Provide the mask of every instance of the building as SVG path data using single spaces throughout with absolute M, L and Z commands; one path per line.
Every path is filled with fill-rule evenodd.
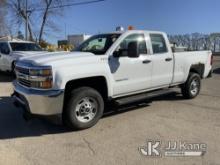
M 75 47 L 78 47 L 82 42 L 91 37 L 91 35 L 79 34 L 75 34 L 77 35 L 68 35 L 67 39 L 69 44 Z

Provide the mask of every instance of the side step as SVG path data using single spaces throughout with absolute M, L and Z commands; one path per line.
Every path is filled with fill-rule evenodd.
M 160 90 L 157 90 L 152 92 L 144 93 L 136 95 L 120 98 L 116 100 L 115 101 L 117 105 L 123 105 L 132 103 L 145 100 L 148 99 L 156 97 L 163 95 L 167 95 L 168 94 L 173 93 L 173 90 L 169 89 L 164 89 Z

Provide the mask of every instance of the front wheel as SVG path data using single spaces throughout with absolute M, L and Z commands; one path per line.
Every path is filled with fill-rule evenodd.
M 88 87 L 82 87 L 75 89 L 71 92 L 71 96 L 63 113 L 63 122 L 69 127 L 73 129 L 80 129 L 78 130 L 89 128 L 95 125 L 102 116 L 103 115 L 104 107 L 104 102 L 102 97 L 99 92 L 92 88 Z
M 186 83 L 181 86 L 181 90 L 184 97 L 188 99 L 192 99 L 196 97 L 200 92 L 201 86 L 201 80 L 200 76 L 196 73 L 190 73 L 188 78 L 186 82 Z

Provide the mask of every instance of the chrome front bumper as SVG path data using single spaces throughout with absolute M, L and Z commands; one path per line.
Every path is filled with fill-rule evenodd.
M 34 115 L 54 115 L 61 114 L 63 109 L 64 93 L 64 91 L 62 90 L 38 90 L 26 88 L 20 85 L 15 81 L 13 83 L 14 88 L 14 92 L 12 95 L 13 99 L 14 98 L 15 103 L 21 105 L 25 110 Z

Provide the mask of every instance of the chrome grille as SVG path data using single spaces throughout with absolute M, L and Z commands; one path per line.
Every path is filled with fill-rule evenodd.
M 30 80 L 26 77 L 28 77 L 30 73 L 29 70 L 30 69 L 26 67 L 16 66 L 16 74 L 18 83 L 23 86 L 27 87 L 31 87 L 31 81 L 28 81 Z
M 23 79 L 19 78 L 18 79 L 18 83 L 22 85 L 27 87 L 31 87 L 31 82 L 28 80 Z

